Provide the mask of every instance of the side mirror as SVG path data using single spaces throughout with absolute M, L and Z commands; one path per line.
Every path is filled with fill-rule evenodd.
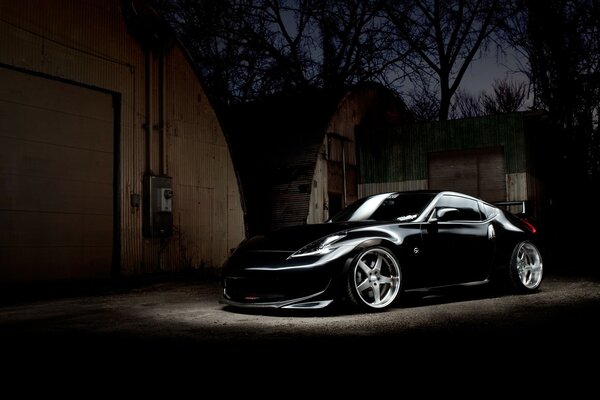
M 458 209 L 454 208 L 441 208 L 436 210 L 435 215 L 435 220 L 440 221 L 450 221 L 459 219 L 460 213 Z

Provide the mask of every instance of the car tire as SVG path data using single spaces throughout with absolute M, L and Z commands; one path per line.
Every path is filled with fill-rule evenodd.
M 400 265 L 397 259 L 391 251 L 384 247 L 375 246 L 362 250 L 352 261 L 347 273 L 346 286 L 347 297 L 351 305 L 361 310 L 380 311 L 385 309 L 392 305 L 401 291 L 402 278 Z
M 509 279 L 513 289 L 522 293 L 535 292 L 539 287 L 543 278 L 543 264 L 541 254 L 536 246 L 531 241 L 523 241 L 516 245 L 512 253 L 509 268 Z

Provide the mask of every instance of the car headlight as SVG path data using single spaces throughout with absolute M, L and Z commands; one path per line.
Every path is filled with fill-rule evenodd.
M 296 252 L 291 255 L 290 258 L 293 257 L 307 256 L 328 254 L 338 247 L 334 245 L 342 238 L 346 237 L 346 233 L 339 233 L 332 235 L 328 236 L 315 241 L 305 246 Z

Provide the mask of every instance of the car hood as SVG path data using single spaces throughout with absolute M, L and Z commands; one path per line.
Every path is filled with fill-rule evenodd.
M 381 224 L 373 221 L 361 221 L 359 222 L 333 223 L 312 224 L 302 225 L 284 228 L 274 231 L 268 234 L 251 238 L 240 245 L 238 250 L 249 251 L 273 251 L 294 252 L 316 240 L 336 233 L 369 226 Z

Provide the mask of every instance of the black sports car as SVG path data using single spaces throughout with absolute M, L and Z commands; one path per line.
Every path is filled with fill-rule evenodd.
M 381 310 L 390 306 L 403 291 L 461 284 L 484 283 L 499 273 L 507 278 L 513 288 L 521 292 L 532 292 L 538 289 L 543 277 L 542 258 L 536 242 L 536 229 L 531 223 L 489 203 L 464 194 L 448 191 L 410 191 L 378 194 L 358 200 L 324 223 L 284 228 L 266 235 L 253 237 L 241 243 L 226 262 L 223 269 L 223 303 L 239 307 L 321 308 L 341 299 L 363 310 Z

